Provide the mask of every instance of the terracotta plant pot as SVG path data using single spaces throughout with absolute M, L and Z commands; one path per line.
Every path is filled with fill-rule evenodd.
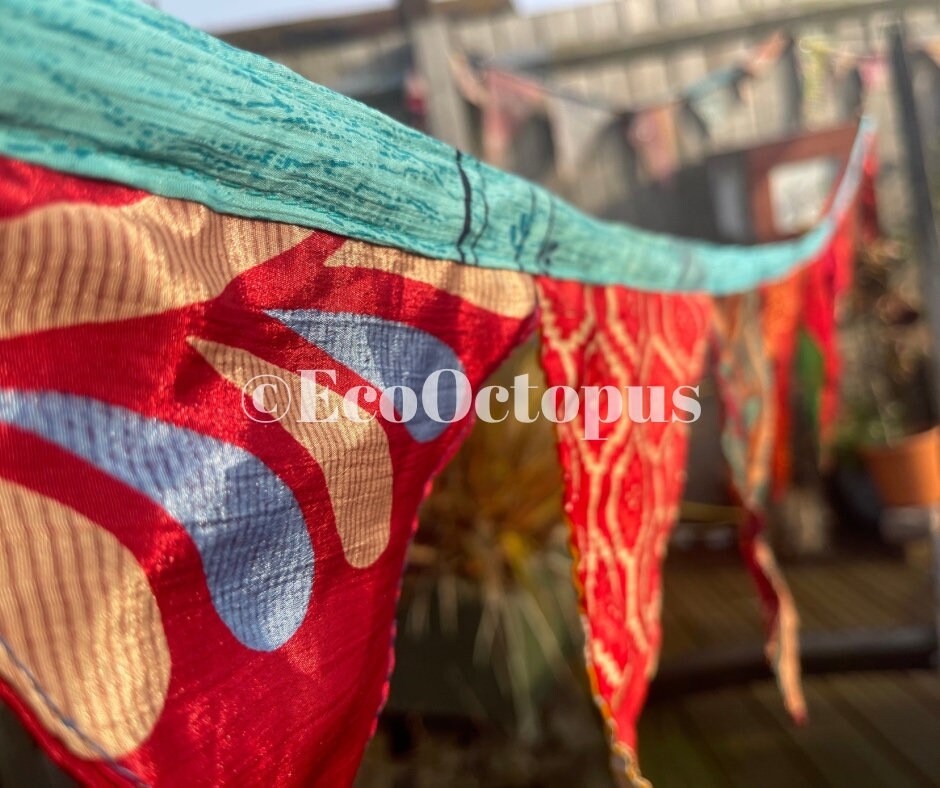
M 889 445 L 864 448 L 863 455 L 868 469 L 885 505 L 890 506 L 921 506 L 940 502 L 940 425 L 927 431 L 911 436 Z

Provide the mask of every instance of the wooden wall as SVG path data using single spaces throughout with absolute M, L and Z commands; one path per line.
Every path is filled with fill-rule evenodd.
M 442 71 L 447 70 L 447 48 L 478 54 L 500 65 L 534 75 L 559 88 L 625 108 L 662 98 L 730 63 L 775 30 L 784 29 L 796 36 L 822 37 L 838 48 L 857 53 L 887 50 L 887 25 L 902 15 L 914 42 L 920 37 L 940 36 L 940 3 L 935 0 L 819 0 L 799 3 L 792 0 L 608 0 L 594 4 L 533 16 L 520 16 L 510 11 L 466 17 L 438 16 L 434 23 L 439 29 L 434 36 L 418 35 L 422 22 L 326 43 L 303 44 L 302 38 L 280 46 L 259 34 L 260 51 L 309 78 L 360 99 L 407 123 L 402 96 L 403 75 L 416 62 L 427 71 L 435 90 L 429 101 L 440 111 L 430 130 L 448 141 L 479 152 L 479 115 L 452 96 L 453 84 Z M 664 206 L 675 203 L 675 197 L 657 195 L 657 188 L 638 182 L 635 163 L 622 135 L 612 130 L 599 139 L 595 155 L 586 163 L 578 183 L 559 183 L 553 174 L 551 137 L 545 119 L 536 119 L 519 135 L 512 167 L 563 195 L 587 211 L 660 229 L 697 232 L 693 221 L 683 228 Z M 780 136 L 792 123 L 791 74 L 785 62 L 762 80 L 752 82 L 746 97 L 707 141 L 687 127 L 680 136 L 684 162 L 693 167 L 705 155 Z M 889 74 L 884 86 L 867 96 L 866 109 L 879 123 L 882 173 L 879 185 L 888 224 L 899 224 L 909 212 Z M 841 116 L 838 104 L 806 101 L 800 125 L 810 128 L 826 126 Z M 936 96 L 923 96 L 929 114 L 936 116 Z M 238 44 L 253 49 L 251 33 L 239 33 Z M 928 94 L 940 91 L 938 81 L 922 81 Z M 704 196 L 692 195 L 689 201 L 694 207 Z

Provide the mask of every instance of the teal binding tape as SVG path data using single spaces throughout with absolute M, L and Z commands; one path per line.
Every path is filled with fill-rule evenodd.
M 754 247 L 724 246 L 680 239 L 592 218 L 529 182 L 496 169 L 256 55 L 237 50 L 136 0 L 71 0 L 66 4 L 35 0 L 3 0 L 0 45 L 0 153 L 65 171 L 123 182 L 165 196 L 195 200 L 221 212 L 299 224 L 439 258 L 599 284 L 621 284 L 643 290 L 721 294 L 745 290 L 783 276 L 818 253 L 832 234 L 836 212 L 852 196 L 872 127 L 864 120 L 834 211 L 811 232 L 793 241 Z

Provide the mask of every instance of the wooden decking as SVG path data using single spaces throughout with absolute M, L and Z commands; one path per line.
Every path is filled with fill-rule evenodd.
M 839 552 L 835 558 L 784 565 L 802 615 L 809 725 L 796 729 L 788 719 L 762 654 L 760 613 L 749 578 L 733 550 L 684 552 L 674 549 L 665 567 L 663 659 L 639 728 L 639 756 L 643 772 L 657 788 L 897 788 L 940 785 L 940 675 L 929 666 L 934 644 L 930 580 L 927 565 L 910 564 L 884 547 L 864 552 Z M 389 788 L 451 785 L 472 788 L 497 785 L 506 788 L 613 788 L 602 727 L 584 689 L 558 687 L 547 711 L 541 738 L 527 741 L 500 726 L 472 723 L 457 727 L 453 721 L 387 714 L 368 752 L 356 788 Z
M 931 623 L 931 587 L 928 568 L 913 567 L 896 555 L 883 556 L 863 554 L 782 565 L 796 601 L 804 634 L 811 642 L 818 633 L 884 631 L 929 627 Z M 735 555 L 726 552 L 709 554 L 703 550 L 692 553 L 671 555 L 667 563 L 664 585 L 663 620 L 664 631 L 663 662 L 694 652 L 754 641 L 759 636 L 761 623 L 755 592 Z
M 912 566 L 895 554 L 859 553 L 783 566 L 801 616 L 804 665 L 808 672 L 842 672 L 846 670 L 927 667 L 936 646 L 931 598 L 931 582 L 927 566 Z M 664 638 L 661 665 L 653 693 L 675 694 L 708 683 L 735 682 L 767 676 L 761 645 L 761 620 L 755 591 L 735 554 L 698 552 L 670 555 L 665 572 L 663 611 Z
M 770 681 L 751 682 L 740 686 L 691 693 L 679 698 L 649 704 L 640 724 L 640 760 L 644 773 L 657 788 L 733 788 L 815 786 L 831 788 L 896 788 L 940 785 L 940 678 L 935 672 L 925 671 L 884 671 L 808 677 L 805 686 L 811 718 L 810 725 L 796 729 L 783 711 L 775 685 Z
M 775 685 L 762 664 L 759 641 L 760 619 L 750 582 L 731 555 L 699 553 L 672 556 L 667 564 L 664 597 L 664 641 L 662 666 L 639 730 L 642 771 L 657 786 L 707 788 L 714 786 L 828 786 L 854 788 L 940 785 L 940 675 L 929 666 L 936 645 L 932 625 L 931 590 L 928 569 L 910 565 L 894 555 L 857 555 L 784 567 L 800 611 L 803 628 L 805 683 L 811 723 L 798 729 L 786 717 Z

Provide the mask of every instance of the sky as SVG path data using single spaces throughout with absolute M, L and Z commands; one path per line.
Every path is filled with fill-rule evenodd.
M 321 16 L 325 17 L 355 13 L 361 11 L 389 8 L 395 5 L 395 0 L 157 0 L 153 4 L 196 27 L 213 32 L 228 32 L 239 29 L 272 25 Z M 535 13 L 594 2 L 599 0 L 513 0 L 519 13 Z

